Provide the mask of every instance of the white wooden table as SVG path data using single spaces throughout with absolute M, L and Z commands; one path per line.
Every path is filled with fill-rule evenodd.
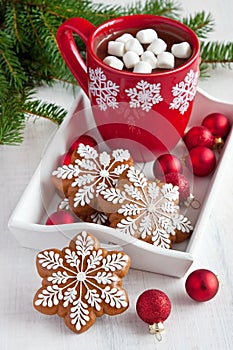
M 215 299 L 205 303 L 196 303 L 187 296 L 184 288 L 185 278 L 179 279 L 135 270 L 131 270 L 124 281 L 124 287 L 128 290 L 131 306 L 124 314 L 114 317 L 102 316 L 90 330 L 80 335 L 75 335 L 64 326 L 63 320 L 56 316 L 48 317 L 38 313 L 31 307 L 34 294 L 41 284 L 35 270 L 35 251 L 20 247 L 7 227 L 9 217 L 34 171 L 43 153 L 44 147 L 57 127 L 45 120 L 27 123 L 24 143 L 20 146 L 0 146 L 1 182 L 1 193 L 2 207 L 0 213 L 0 328 L 0 350 L 8 350 L 55 349 L 59 350 L 84 349 L 100 350 L 105 349 L 129 349 L 204 350 L 229 350 L 233 348 L 233 256 L 232 252 L 233 236 L 232 214 L 233 210 L 233 184 L 232 180 L 233 162 L 226 168 L 221 187 L 208 222 L 208 232 L 203 232 L 203 239 L 199 242 L 195 261 L 190 271 L 200 267 L 209 269 L 218 274 L 221 282 L 220 290 Z M 172 304 L 172 312 L 165 324 L 166 329 L 161 343 L 157 342 L 147 329 L 147 325 L 138 318 L 135 309 L 135 303 L 140 293 L 149 288 L 161 289 L 170 297 Z M 214 40 L 233 40 L 233 4 L 231 0 L 206 0 L 186 1 L 181 2 L 185 14 L 203 10 L 210 11 L 215 18 L 216 30 L 210 37 Z M 200 82 L 200 86 L 213 96 L 233 103 L 233 71 L 220 68 L 211 72 L 211 78 Z M 66 108 L 70 107 L 74 99 L 72 91 L 65 91 L 58 85 L 52 89 L 40 88 L 37 95 L 42 98 L 62 104 Z M 115 0 L 111 3 L 120 3 Z

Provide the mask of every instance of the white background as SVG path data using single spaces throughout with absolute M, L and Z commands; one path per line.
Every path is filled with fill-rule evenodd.
M 184 289 L 185 278 L 178 279 L 131 269 L 124 281 L 124 287 L 128 290 L 131 306 L 123 315 L 112 317 L 104 316 L 96 321 L 95 325 L 88 331 L 80 335 L 75 335 L 64 326 L 63 320 L 56 316 L 50 317 L 37 313 L 31 305 L 34 294 L 41 284 L 35 270 L 35 251 L 20 247 L 7 228 L 8 219 L 40 160 L 45 146 L 56 129 L 55 125 L 48 121 L 28 122 L 25 132 L 25 140 L 21 146 L 0 146 L 1 182 L 1 197 L 2 201 L 0 227 L 0 350 L 55 349 L 59 350 L 86 349 L 98 350 L 107 349 L 123 349 L 208 350 L 229 350 L 233 348 L 233 256 L 232 252 L 233 236 L 233 225 L 232 220 L 233 204 L 232 163 L 226 167 L 221 189 L 213 206 L 212 214 L 208 220 L 207 230 L 203 234 L 203 238 L 199 243 L 195 261 L 190 271 L 200 267 L 207 268 L 217 273 L 220 279 L 220 290 L 216 298 L 206 303 L 196 303 L 187 296 Z M 161 289 L 170 297 L 172 304 L 172 312 L 165 324 L 166 329 L 161 343 L 157 343 L 152 335 L 148 334 L 147 327 L 138 317 L 135 311 L 135 303 L 140 293 L 149 288 Z M 186 1 L 178 1 L 183 6 L 183 16 L 203 10 L 211 12 L 215 20 L 215 32 L 209 37 L 213 40 L 233 40 L 233 4 L 231 0 L 204 0 Z M 219 68 L 210 72 L 211 79 L 200 81 L 199 85 L 214 97 L 233 102 L 233 70 Z M 75 98 L 72 91 L 63 89 L 59 84 L 52 88 L 40 88 L 37 95 L 45 100 L 54 101 L 69 109 Z M 119 4 L 119 0 L 110 2 Z M 124 0 L 124 5 L 130 1 Z

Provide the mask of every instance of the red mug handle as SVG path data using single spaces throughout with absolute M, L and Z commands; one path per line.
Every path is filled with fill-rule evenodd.
M 63 23 L 58 29 L 56 37 L 59 48 L 62 56 L 67 65 L 74 76 L 79 83 L 81 87 L 85 92 L 88 96 L 88 85 L 87 68 L 86 64 L 81 56 L 79 51 L 74 40 L 73 33 L 77 34 L 83 41 L 86 46 L 90 35 L 96 28 L 90 22 L 83 18 L 70 18 Z

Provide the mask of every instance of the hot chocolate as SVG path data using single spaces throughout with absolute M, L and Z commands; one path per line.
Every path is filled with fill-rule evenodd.
M 153 29 L 150 25 L 150 28 L 146 28 L 149 30 L 154 30 L 157 34 L 157 39 L 154 40 L 160 41 L 166 43 L 166 47 L 163 51 L 167 53 L 173 52 L 174 56 L 174 62 L 173 67 L 160 66 L 152 67 L 152 73 L 161 72 L 167 69 L 172 68 L 176 68 L 182 65 L 189 59 L 192 54 L 192 51 L 188 58 L 181 58 L 174 54 L 173 49 L 174 45 L 179 44 L 184 42 L 189 45 L 186 41 L 186 39 L 177 33 L 171 32 L 171 29 L 169 32 L 160 28 L 159 29 L 156 25 Z M 134 37 L 134 38 L 138 37 L 137 33 L 143 30 L 141 28 L 133 28 L 122 31 L 119 31 L 106 34 L 106 36 L 101 39 L 96 46 L 95 53 L 103 62 L 106 57 L 109 57 L 109 43 L 115 43 L 113 42 L 119 43 L 118 40 L 122 35 L 130 35 Z M 145 44 L 141 42 L 144 52 L 145 53 L 152 44 Z M 133 67 L 130 67 L 125 64 L 122 70 L 133 71 Z M 125 61 L 123 56 L 120 52 L 120 54 L 113 55 L 122 61 Z M 179 51 L 179 47 L 177 47 L 175 51 Z M 159 57 L 155 53 L 156 60 Z M 138 57 L 143 57 L 140 53 Z M 109 60 L 107 58 L 107 63 Z M 122 69 L 121 67 L 117 69 Z

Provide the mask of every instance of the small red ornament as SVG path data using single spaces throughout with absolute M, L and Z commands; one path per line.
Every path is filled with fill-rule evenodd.
M 188 168 L 193 171 L 194 175 L 202 177 L 202 176 L 206 176 L 210 174 L 214 169 L 216 165 L 216 158 L 214 152 L 210 149 L 206 147 L 196 147 L 192 149 L 191 149 L 189 153 L 189 156 L 186 157 L 185 161 Z
M 156 178 L 163 178 L 165 174 L 173 172 L 180 173 L 184 172 L 183 171 L 183 167 L 181 161 L 175 155 L 169 154 L 164 154 L 160 156 L 159 156 L 156 160 L 153 167 L 153 171 Z
M 160 340 L 162 339 L 160 333 L 160 332 L 164 330 L 163 322 L 167 319 L 170 314 L 171 310 L 171 304 L 170 300 L 166 294 L 160 290 L 155 289 L 151 289 L 143 292 L 138 298 L 136 305 L 136 310 L 138 315 L 143 321 L 149 325 L 149 331 L 157 336 L 157 339 Z
M 97 145 L 97 144 L 96 140 L 92 137 L 88 135 L 81 135 L 80 137 L 75 140 L 72 144 L 69 149 L 70 154 L 71 153 L 78 148 L 79 144 L 82 143 L 85 145 L 88 145 L 92 147 L 96 147 Z
M 180 202 L 184 202 L 190 195 L 190 188 L 189 183 L 186 177 L 182 174 L 176 173 L 177 172 L 173 172 L 165 175 L 165 179 L 166 183 L 170 183 L 174 186 L 178 186 L 179 188 L 179 198 Z
M 55 225 L 66 224 L 70 224 L 78 221 L 75 215 L 66 210 L 59 210 L 55 212 L 54 212 L 50 215 L 46 221 L 46 225 Z
M 212 133 L 211 133 L 209 129 L 203 126 L 193 126 L 184 136 L 184 138 L 183 138 L 187 148 L 190 150 L 195 147 L 202 146 L 209 147 L 207 148 L 212 148 L 214 144 L 214 137 Z
M 203 119 L 202 124 L 204 126 L 210 130 L 214 137 L 221 138 L 219 137 L 225 138 L 227 135 L 229 131 L 230 127 L 230 123 L 228 118 L 224 115 L 220 113 L 212 113 L 208 115 Z
M 206 269 L 199 269 L 194 271 L 188 276 L 186 280 L 185 287 L 186 290 L 188 295 L 193 299 L 200 302 L 203 302 L 211 300 L 217 293 L 219 288 L 219 282 L 217 276 L 212 272 Z

